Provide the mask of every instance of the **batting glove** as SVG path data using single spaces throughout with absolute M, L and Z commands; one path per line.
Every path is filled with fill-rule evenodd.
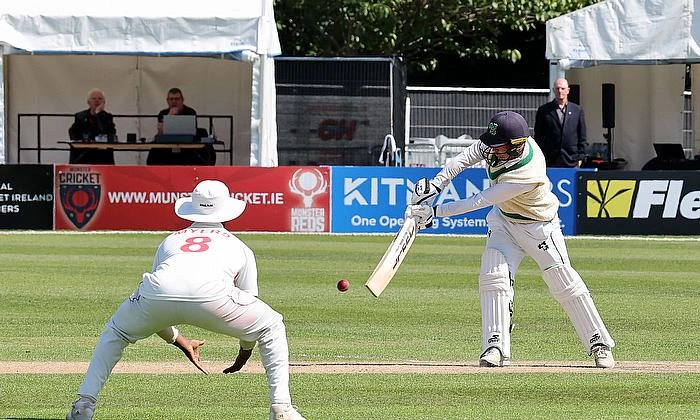
M 436 184 L 426 178 L 422 178 L 415 183 L 414 190 L 412 195 L 410 205 L 426 204 L 432 206 L 434 201 L 436 197 L 440 194 L 441 190 Z
M 408 205 L 405 214 L 405 218 L 412 217 L 416 222 L 416 224 L 420 230 L 427 228 L 432 226 L 435 215 L 435 208 L 425 203 L 418 205 Z

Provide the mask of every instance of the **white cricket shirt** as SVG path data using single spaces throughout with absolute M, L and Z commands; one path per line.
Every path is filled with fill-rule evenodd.
M 241 290 L 254 296 L 258 295 L 256 262 L 252 250 L 233 234 L 225 229 L 222 224 L 197 222 L 185 229 L 170 234 L 160 245 L 156 252 L 151 273 L 145 273 L 139 291 L 140 295 L 149 299 L 160 300 L 198 302 L 212 301 L 227 296 L 234 296 L 236 301 L 251 299 L 241 295 Z
M 523 155 L 496 169 L 488 165 L 486 169 L 490 180 L 491 186 L 480 193 L 466 199 L 438 205 L 435 212 L 438 217 L 460 214 L 486 207 L 496 205 L 504 216 L 514 223 L 528 223 L 553 220 L 557 213 L 560 202 L 551 190 L 551 184 L 547 176 L 544 156 L 532 138 L 528 138 Z M 480 145 L 478 141 L 466 149 L 453 159 L 431 180 L 443 189 L 451 180 L 465 169 L 484 159 L 479 150 Z

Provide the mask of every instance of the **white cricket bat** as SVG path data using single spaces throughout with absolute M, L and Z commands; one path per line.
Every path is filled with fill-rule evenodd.
M 364 286 L 376 297 L 379 297 L 392 279 L 403 261 L 416 237 L 417 229 L 416 223 L 414 217 L 408 217 L 399 231 L 394 238 L 389 247 L 368 279 Z

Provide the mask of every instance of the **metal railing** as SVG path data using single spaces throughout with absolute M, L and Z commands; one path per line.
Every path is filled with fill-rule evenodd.
M 549 101 L 549 89 L 473 88 L 429 87 L 407 87 L 408 99 L 407 111 L 410 122 L 404 154 L 405 158 L 405 166 L 441 166 L 464 149 L 483 133 L 494 113 L 504 110 L 512 110 L 524 115 L 532 133 L 538 107 Z
M 36 163 L 42 163 L 42 153 L 50 151 L 70 151 L 70 147 L 62 147 L 46 146 L 42 145 L 42 118 L 74 118 L 76 114 L 58 113 L 19 113 L 17 116 L 17 163 L 21 163 L 22 151 L 37 151 L 37 159 Z M 208 123 L 208 132 L 211 136 L 214 126 L 214 120 L 219 119 L 223 119 L 228 121 L 228 129 L 229 133 L 228 144 L 224 143 L 224 149 L 215 149 L 216 154 L 228 154 L 229 165 L 233 165 L 233 116 L 229 115 L 217 115 L 199 114 L 196 119 L 206 119 Z M 36 146 L 22 146 L 22 122 L 23 118 L 36 118 Z M 114 119 L 123 118 L 141 119 L 144 118 L 155 119 L 159 116 L 150 114 L 145 115 L 141 114 L 113 114 Z
M 443 135 L 439 135 L 435 138 L 413 138 L 413 141 L 405 146 L 405 166 L 410 167 L 440 167 L 444 165 L 468 147 L 478 141 L 465 134 L 457 139 L 451 139 Z
M 504 110 L 513 110 L 523 115 L 532 131 L 534 125 L 537 108 L 541 105 L 549 101 L 549 89 L 479 88 L 425 87 L 408 87 L 407 92 L 410 99 L 410 138 L 437 138 L 440 134 L 452 139 L 465 135 L 478 138 L 484 131 L 494 113 Z

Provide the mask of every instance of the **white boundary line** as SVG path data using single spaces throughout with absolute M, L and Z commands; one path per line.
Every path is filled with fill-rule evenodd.
M 172 233 L 173 231 L 105 230 L 93 231 L 71 231 L 67 230 L 51 231 L 21 230 L 0 230 L 0 235 L 82 235 L 133 234 L 142 234 L 165 235 Z M 601 240 L 622 241 L 631 240 L 670 242 L 700 242 L 700 236 L 633 236 L 629 235 L 611 236 L 578 235 L 574 236 L 565 236 L 566 240 Z M 295 235 L 318 236 L 328 235 L 331 236 L 393 236 L 396 232 L 388 232 L 366 233 L 361 232 L 355 233 L 305 232 L 244 231 L 232 231 L 232 233 L 239 235 Z M 485 235 L 471 234 L 434 234 L 424 233 L 420 236 L 439 237 L 485 238 Z

